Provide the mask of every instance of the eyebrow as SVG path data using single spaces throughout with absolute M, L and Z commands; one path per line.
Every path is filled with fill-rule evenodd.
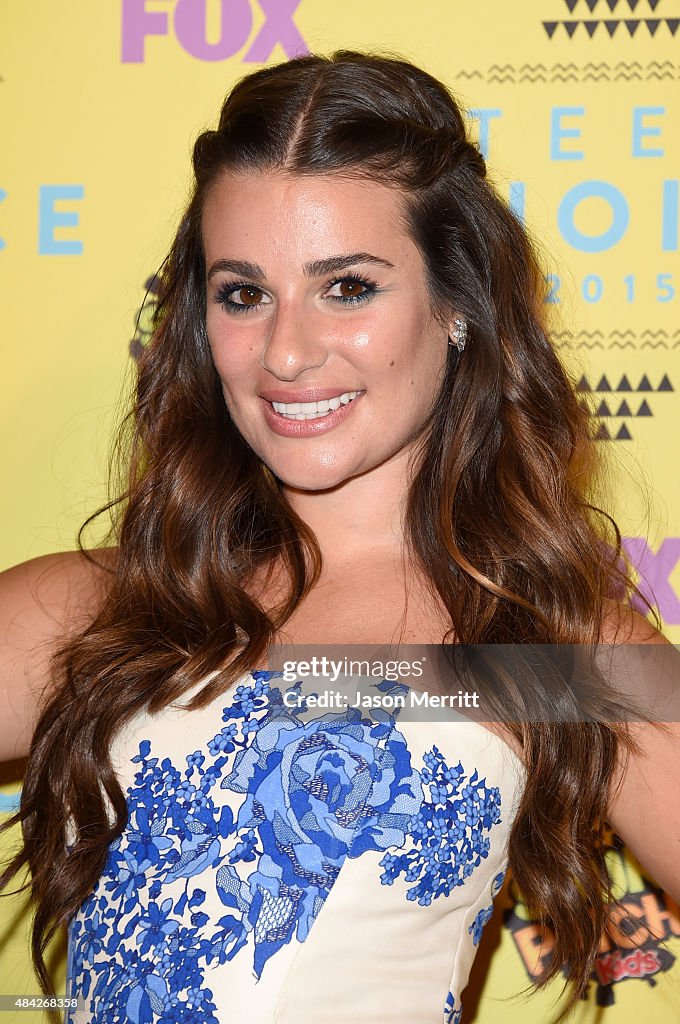
M 337 272 L 359 263 L 370 263 L 391 269 L 395 266 L 386 259 L 364 252 L 334 256 L 312 261 L 303 265 L 303 272 L 305 276 L 312 278 L 323 276 Z M 267 277 L 264 268 L 257 264 L 247 261 L 231 259 L 220 259 L 211 264 L 207 277 L 209 281 L 214 274 L 221 272 L 229 272 L 237 274 L 249 279 L 262 281 Z

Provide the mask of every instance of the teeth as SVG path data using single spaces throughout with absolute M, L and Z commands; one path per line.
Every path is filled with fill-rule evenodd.
M 346 405 L 362 392 L 356 391 L 351 391 L 330 399 L 316 402 L 290 403 L 272 402 L 273 407 L 277 413 L 291 419 L 302 420 L 319 418 L 326 415 L 331 411 L 336 411 L 341 405 Z

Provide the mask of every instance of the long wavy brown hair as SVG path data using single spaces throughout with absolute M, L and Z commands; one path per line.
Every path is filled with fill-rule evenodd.
M 450 614 L 451 632 L 461 644 L 597 644 L 608 603 L 638 594 L 615 520 L 592 501 L 601 461 L 573 380 L 555 352 L 545 321 L 545 279 L 527 233 L 487 178 L 484 159 L 468 138 L 461 110 L 446 88 L 426 72 L 399 58 L 340 51 L 328 57 L 309 54 L 242 78 L 225 99 L 217 129 L 201 133 L 193 150 L 194 190 L 161 273 L 161 289 L 152 337 L 139 358 L 134 406 L 122 422 L 116 448 L 125 470 L 109 502 L 86 520 L 77 536 L 80 550 L 85 526 L 105 511 L 112 515 L 111 547 L 117 548 L 104 599 L 89 626 L 58 649 L 27 763 L 19 811 L 2 828 L 21 822 L 24 844 L 0 877 L 0 888 L 27 865 L 35 911 L 31 944 L 33 961 L 44 992 L 54 993 L 43 956 L 53 934 L 77 911 L 101 875 L 109 846 L 127 824 L 127 805 L 109 756 L 113 737 L 136 713 L 163 709 L 214 670 L 221 670 L 187 703 L 191 709 L 206 706 L 246 671 L 263 663 L 269 643 L 320 577 L 322 555 L 313 533 L 292 510 L 276 478 L 245 443 L 229 416 L 207 339 L 205 266 L 200 224 L 206 194 L 223 170 L 353 175 L 401 189 L 407 223 L 425 263 L 432 310 L 442 320 L 454 310 L 469 323 L 469 341 L 462 356 L 450 345 L 446 372 L 421 439 L 407 501 L 407 544 Z M 566 1011 L 585 990 L 613 898 L 602 847 L 607 795 L 619 745 L 632 746 L 626 729 L 606 722 L 575 724 L 516 721 L 510 725 L 522 746 L 528 777 L 509 840 L 509 865 L 532 913 L 555 930 L 555 950 L 538 986 L 562 971 L 571 984 Z M 282 566 L 289 591 L 278 607 L 267 611 L 244 586 L 254 572 Z M 68 849 L 68 815 L 75 826 L 75 843 Z M 105 796 L 110 800 L 116 821 L 107 820 Z M 605 691 L 594 703 L 606 712 Z

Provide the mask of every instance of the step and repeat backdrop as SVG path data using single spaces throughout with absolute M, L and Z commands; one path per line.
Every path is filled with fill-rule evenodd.
M 678 388 L 680 384 L 680 0 L 355 0 L 99 0 L 34 0 L 0 8 L 0 82 L 4 145 L 0 168 L 0 248 L 4 513 L 0 544 L 0 569 L 48 551 L 73 549 L 79 523 L 105 499 L 109 441 L 147 335 L 155 296 L 154 276 L 165 254 L 188 189 L 191 145 L 199 131 L 213 124 L 224 95 L 237 78 L 259 66 L 300 53 L 346 47 L 396 53 L 419 63 L 446 82 L 460 98 L 496 184 L 540 244 L 547 278 L 553 343 L 574 369 L 600 441 L 610 455 L 610 499 L 641 588 L 658 609 L 670 640 L 680 642 L 680 475 L 677 471 Z M 632 933 L 613 915 L 602 941 L 589 992 L 572 1017 L 579 1024 L 633 1024 L 644 1016 L 662 1024 L 680 1019 L 680 911 L 613 836 L 608 863 L 624 902 L 638 924 Z M 496 901 L 464 1000 L 464 1024 L 539 1024 L 550 1019 L 560 997 L 560 983 L 529 997 L 521 992 L 543 970 L 551 936 L 532 922 L 508 878 Z M 0 993 L 38 993 L 28 956 L 30 909 L 22 895 L 0 899 Z M 4 766 L 0 813 L 15 809 L 21 785 L 21 766 Z M 49 950 L 55 979 L 62 992 L 65 973 L 63 941 Z M 2 1021 L 42 1021 L 40 1013 L 3 1011 Z M 6 856 L 14 839 L 2 837 L 0 856 Z

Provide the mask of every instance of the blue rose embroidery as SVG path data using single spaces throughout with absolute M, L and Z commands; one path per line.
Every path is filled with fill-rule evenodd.
M 421 784 L 403 737 L 391 726 L 364 719 L 356 707 L 332 718 L 302 722 L 292 715 L 261 721 L 251 743 L 236 755 L 233 768 L 220 785 L 244 796 L 235 827 L 249 836 L 250 852 L 257 855 L 257 866 L 244 884 L 231 864 L 225 864 L 217 873 L 217 891 L 223 903 L 237 914 L 220 920 L 225 926 L 224 954 L 229 960 L 253 931 L 255 948 L 254 969 L 258 978 L 267 959 L 294 934 L 299 941 L 304 941 L 347 856 L 356 857 L 368 849 L 380 850 L 403 843 L 412 818 L 422 802 Z

